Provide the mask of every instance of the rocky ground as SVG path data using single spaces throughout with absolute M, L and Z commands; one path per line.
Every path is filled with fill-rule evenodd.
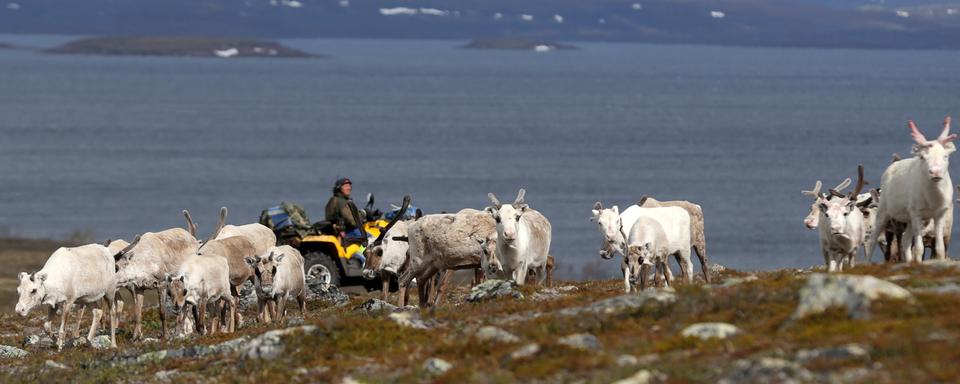
M 197 336 L 171 341 L 129 342 L 126 326 L 118 337 L 119 349 L 100 348 L 100 338 L 92 345 L 80 342 L 57 353 L 40 334 L 40 314 L 28 319 L 4 315 L 0 319 L 0 382 L 479 382 L 608 382 L 631 383 L 684 382 L 802 382 L 847 383 L 957 382 L 960 378 L 960 323 L 960 262 L 935 262 L 917 266 L 864 266 L 840 275 L 825 275 L 817 271 L 787 270 L 751 274 L 716 268 L 712 285 L 697 284 L 624 295 L 620 281 L 559 282 L 555 288 L 514 287 L 510 282 L 489 281 L 478 288 L 458 287 L 444 304 L 433 312 L 393 306 L 376 300 L 377 293 L 351 296 L 316 291 L 311 298 L 305 320 L 290 305 L 291 319 L 281 326 L 252 323 L 253 313 L 247 310 L 243 327 L 237 333 Z M 159 327 L 156 308 L 147 312 L 148 335 L 157 336 Z

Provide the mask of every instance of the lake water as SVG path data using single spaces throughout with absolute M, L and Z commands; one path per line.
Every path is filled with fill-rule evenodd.
M 511 201 L 519 187 L 527 188 L 527 201 L 551 220 L 559 273 L 566 277 L 618 274 L 618 262 L 598 259 L 599 232 L 588 219 L 593 201 L 626 206 L 646 194 L 662 199 L 689 199 L 704 206 L 710 261 L 748 270 L 799 267 L 822 263 L 817 236 L 801 224 L 811 202 L 799 193 L 821 178 L 828 186 L 855 175 L 856 164 L 863 163 L 876 187 L 893 151 L 908 155 L 911 143 L 905 121 L 914 118 L 929 137 L 938 134 L 943 116 L 960 114 L 960 52 L 741 48 L 623 44 L 579 44 L 581 50 L 545 53 L 455 49 L 460 41 L 286 40 L 291 46 L 327 55 L 327 59 L 207 59 L 46 55 L 26 50 L 0 50 L 0 225 L 14 235 L 65 237 L 77 230 L 93 231 L 100 240 L 184 225 L 180 210 L 190 209 L 206 235 L 221 204 L 231 208 L 231 223 L 255 222 L 260 210 L 284 200 L 303 203 L 312 219 L 320 219 L 334 179 L 349 175 L 358 197 L 373 191 L 381 207 L 409 193 L 426 212 L 485 207 L 487 191 Z M 0 36 L 0 41 L 50 47 L 70 37 Z

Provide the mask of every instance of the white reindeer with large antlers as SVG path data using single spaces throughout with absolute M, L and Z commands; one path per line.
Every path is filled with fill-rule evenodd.
M 908 123 L 914 143 L 912 150 L 914 157 L 895 162 L 886 168 L 881 181 L 882 198 L 879 203 L 875 233 L 883 233 L 891 220 L 906 224 L 905 235 L 901 245 L 901 255 L 905 261 L 921 261 L 924 248 L 922 239 L 925 220 L 933 220 L 934 228 L 934 257 L 940 259 L 947 258 L 943 234 L 948 217 L 953 216 L 953 188 L 948 169 L 950 156 L 955 150 L 956 134 L 949 134 L 951 120 L 948 116 L 944 121 L 941 134 L 935 140 L 927 140 L 912 120 Z M 869 258 L 877 245 L 876 236 L 870 239 L 867 254 Z

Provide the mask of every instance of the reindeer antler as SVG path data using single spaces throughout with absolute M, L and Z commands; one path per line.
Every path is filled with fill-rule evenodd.
M 951 121 L 951 117 L 947 116 L 944 120 L 943 129 L 937 140 L 942 144 L 953 141 L 957 138 L 957 134 L 949 134 L 950 127 Z
M 861 163 L 858 167 L 858 180 L 855 188 L 853 192 L 849 196 L 850 199 L 855 201 L 861 192 L 864 185 L 869 183 L 864 179 L 864 167 Z

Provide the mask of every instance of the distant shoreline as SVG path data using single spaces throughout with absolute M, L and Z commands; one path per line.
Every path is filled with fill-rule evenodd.
M 43 52 L 55 54 L 84 54 L 130 56 L 203 57 L 208 58 L 314 58 L 318 56 L 271 41 L 252 39 L 214 37 L 142 36 L 144 37 L 102 37 L 84 38 L 72 41 L 54 48 L 43 50 Z

